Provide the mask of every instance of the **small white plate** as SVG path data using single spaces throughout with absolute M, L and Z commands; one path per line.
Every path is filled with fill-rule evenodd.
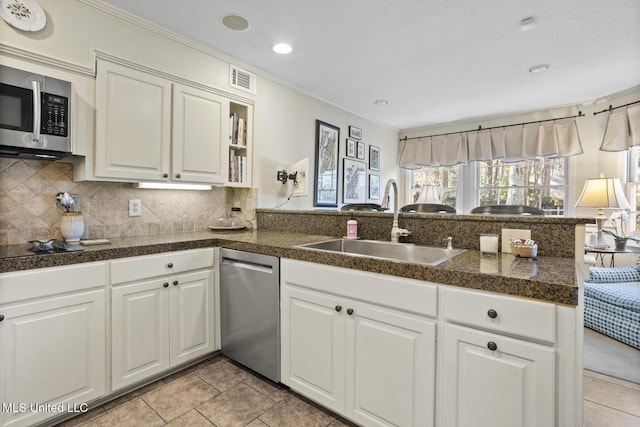
M 16 28 L 25 31 L 40 31 L 46 24 L 46 14 L 40 5 L 34 0 L 0 0 L 0 16 L 8 23 Z

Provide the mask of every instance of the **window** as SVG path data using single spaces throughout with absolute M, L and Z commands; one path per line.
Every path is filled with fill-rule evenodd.
M 524 160 L 519 162 L 505 163 L 498 160 L 478 162 L 478 169 L 477 192 L 480 206 L 501 204 L 534 206 L 543 209 L 547 215 L 563 215 L 566 186 L 566 176 L 565 171 L 567 162 L 565 158 L 551 158 L 547 157 L 533 160 Z
M 422 186 L 427 185 L 433 185 L 437 187 L 442 204 L 456 207 L 457 190 L 458 182 L 458 166 L 450 166 L 448 167 L 425 167 L 410 172 L 410 190 L 407 196 L 407 203 L 411 204 L 415 203 L 420 193 Z
M 627 196 L 631 209 L 630 208 L 629 228 L 628 232 L 636 236 L 640 236 L 640 218 L 638 218 L 638 209 L 640 205 L 640 150 L 638 146 L 630 148 L 629 153 L 629 172 L 628 183 L 629 183 Z

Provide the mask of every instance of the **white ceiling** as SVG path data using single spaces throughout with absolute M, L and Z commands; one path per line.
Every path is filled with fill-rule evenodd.
M 468 119 L 541 109 L 590 101 L 640 84 L 640 0 L 380 0 L 242 0 L 234 1 L 208 0 L 104 0 L 111 4 L 287 81 L 293 86 L 365 117 L 400 130 Z M 250 27 L 242 32 L 227 29 L 222 23 L 222 16 L 232 13 L 249 19 Z M 271 51 L 273 43 L 285 41 L 293 45 L 293 52 L 285 57 Z M 523 32 L 519 22 L 528 16 L 536 19 L 535 29 Z M 531 66 L 543 63 L 550 64 L 549 71 L 533 74 L 528 71 Z M 374 105 L 376 99 L 388 100 L 388 105 Z

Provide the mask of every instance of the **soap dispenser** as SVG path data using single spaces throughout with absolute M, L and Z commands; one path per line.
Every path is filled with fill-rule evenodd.
M 351 212 L 351 216 L 349 220 L 347 222 L 347 233 L 346 237 L 350 239 L 357 239 L 358 235 L 357 228 L 358 227 L 357 222 L 354 217 L 354 214 L 352 210 Z

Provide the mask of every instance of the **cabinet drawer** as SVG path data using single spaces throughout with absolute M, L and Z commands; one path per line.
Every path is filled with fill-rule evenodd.
M 4 304 L 24 300 L 49 296 L 63 293 L 79 291 L 106 286 L 106 262 L 98 262 L 96 263 L 78 264 L 72 265 L 14 272 L 0 274 L 0 304 Z
M 214 248 L 208 248 L 206 249 L 200 249 L 166 253 L 127 258 L 110 262 L 111 279 L 111 283 L 115 284 L 166 275 L 174 274 L 192 270 L 214 267 Z
M 433 317 L 437 315 L 437 286 L 427 282 L 387 275 L 342 268 L 294 260 L 281 259 L 281 284 L 290 284 L 320 291 L 400 310 Z
M 479 328 L 551 343 L 555 342 L 555 305 L 548 303 L 521 299 L 514 297 L 489 294 L 481 292 L 444 288 L 444 316 L 447 321 L 468 325 Z

